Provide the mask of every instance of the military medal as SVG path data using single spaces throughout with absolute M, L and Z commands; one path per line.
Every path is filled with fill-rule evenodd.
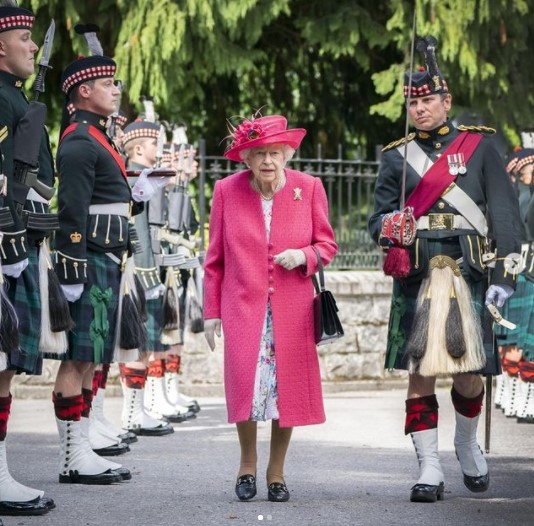
M 461 176 L 462 175 L 466 174 L 467 170 L 465 163 L 464 153 L 459 153 L 457 154 L 458 168 L 458 172 Z
M 459 171 L 459 167 L 457 157 L 459 156 L 456 154 L 449 154 L 451 155 L 447 155 L 447 159 L 449 167 L 449 172 L 451 176 L 455 176 L 458 175 Z

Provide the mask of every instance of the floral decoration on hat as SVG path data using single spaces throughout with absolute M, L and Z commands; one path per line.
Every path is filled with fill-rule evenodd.
M 243 118 L 241 122 L 236 126 L 228 119 L 228 126 L 229 134 L 225 139 L 229 141 L 224 154 L 226 158 L 239 162 L 243 161 L 239 153 L 245 149 L 274 144 L 282 144 L 287 145 L 294 149 L 297 149 L 306 133 L 305 129 L 287 129 L 287 119 L 281 115 L 261 116 L 259 109 L 250 118 Z

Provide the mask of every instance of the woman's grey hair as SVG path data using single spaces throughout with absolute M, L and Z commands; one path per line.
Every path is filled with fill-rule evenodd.
M 289 162 L 293 157 L 295 153 L 295 149 L 294 149 L 287 145 L 283 144 L 282 143 L 282 147 L 284 155 L 284 159 L 285 163 Z M 239 152 L 241 159 L 246 163 L 251 152 L 251 151 L 255 149 L 256 148 L 248 148 Z

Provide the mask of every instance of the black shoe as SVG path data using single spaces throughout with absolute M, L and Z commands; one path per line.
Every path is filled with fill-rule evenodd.
M 49 510 L 57 508 L 56 507 L 56 505 L 53 499 L 49 497 L 44 497 L 44 496 L 40 498 L 40 502 L 46 506 Z
M 242 501 L 246 501 L 252 499 L 257 493 L 255 476 L 248 474 L 238 477 L 235 488 L 235 492 L 238 498 Z
M 114 468 L 112 471 L 120 475 L 121 476 L 121 480 L 125 481 L 126 480 L 130 480 L 132 477 L 130 470 L 122 466 L 118 468 Z
M 38 497 L 29 501 L 23 502 L 0 501 L 0 515 L 21 516 L 29 516 L 42 515 L 48 513 L 49 508 L 41 497 Z
M 524 423 L 533 424 L 534 422 L 534 418 L 530 417 L 517 417 L 517 423 Z
M 278 482 L 274 482 L 268 485 L 268 500 L 272 502 L 285 502 L 289 500 L 290 494 L 285 484 Z
M 134 433 L 130 431 L 126 431 L 128 432 L 118 435 L 118 438 L 124 443 L 128 444 L 138 442 L 138 439 L 135 433 Z
M 138 436 L 163 436 L 168 435 L 174 433 L 174 430 L 172 426 L 166 423 L 162 423 L 162 424 L 156 427 L 152 428 L 133 428 L 128 431 L 130 431 Z
M 486 475 L 480 476 L 469 476 L 464 474 L 464 485 L 472 492 L 478 493 L 479 492 L 485 492 L 489 487 L 490 478 L 489 477 L 489 471 Z
M 196 400 L 191 400 L 191 401 L 187 406 L 189 410 L 195 413 L 197 413 L 201 410 L 200 406 Z
M 193 410 L 189 408 L 187 409 L 189 409 L 184 415 L 188 420 L 197 418 L 196 412 Z
M 122 443 L 112 445 L 104 448 L 97 449 L 93 449 L 94 453 L 100 456 L 116 456 L 124 454 L 130 451 L 128 444 L 120 442 Z
M 71 470 L 68 475 L 59 474 L 59 483 L 87 484 L 88 485 L 106 485 L 114 483 L 121 482 L 122 478 L 120 474 L 110 469 L 109 469 L 102 473 L 93 475 L 87 475 L 79 474 L 76 470 Z
M 163 415 L 166 421 L 173 423 L 181 423 L 186 421 L 187 419 L 186 415 L 182 413 L 174 413 L 176 414 L 168 415 Z
M 444 483 L 441 481 L 439 485 L 417 484 L 411 488 L 410 501 L 413 502 L 435 502 L 438 500 L 444 500 Z

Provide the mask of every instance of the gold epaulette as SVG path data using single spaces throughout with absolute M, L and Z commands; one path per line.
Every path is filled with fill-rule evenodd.
M 390 143 L 382 149 L 382 151 L 386 151 L 399 146 L 414 139 L 416 135 L 416 134 L 412 132 L 405 139 L 404 137 L 398 140 L 394 141 Z
M 468 131 L 481 133 L 492 134 L 496 133 L 496 130 L 493 128 L 484 126 L 468 125 L 460 125 L 456 128 L 460 131 Z

